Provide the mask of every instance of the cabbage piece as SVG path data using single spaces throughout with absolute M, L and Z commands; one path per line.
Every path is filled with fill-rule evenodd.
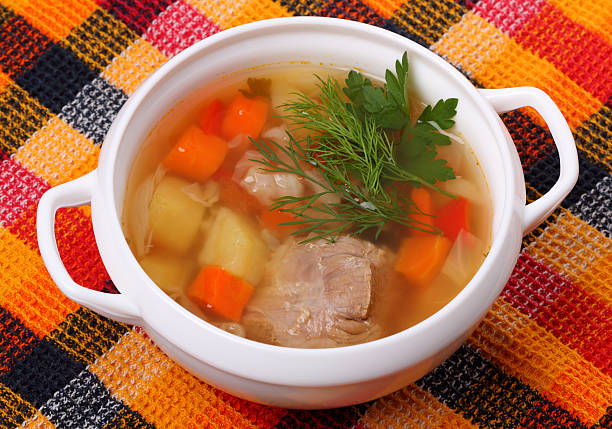
M 304 188 L 303 179 L 293 174 L 287 173 L 271 173 L 263 171 L 264 166 L 252 160 L 262 158 L 262 155 L 256 151 L 247 151 L 243 157 L 237 163 L 234 171 L 233 178 L 237 183 L 260 201 L 263 205 L 268 206 L 277 198 L 285 196 L 304 196 Z

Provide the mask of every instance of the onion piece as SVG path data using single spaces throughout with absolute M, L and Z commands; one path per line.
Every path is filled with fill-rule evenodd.
M 152 175 L 148 177 L 138 186 L 133 195 L 133 205 L 129 212 L 130 214 L 127 220 L 133 241 L 133 249 L 138 260 L 148 253 L 151 247 L 152 237 L 149 222 L 149 208 L 155 188 L 166 174 L 166 170 L 160 165 Z
M 182 191 L 193 200 L 202 204 L 207 208 L 211 207 L 219 200 L 220 196 L 220 190 L 219 186 L 216 181 L 209 180 L 203 185 L 197 183 L 193 183 L 189 185 L 182 188 Z
M 472 234 L 462 229 L 459 233 L 451 249 L 441 270 L 442 273 L 459 285 L 465 285 L 470 280 L 481 265 L 483 256 L 479 251 L 482 247 L 482 241 Z

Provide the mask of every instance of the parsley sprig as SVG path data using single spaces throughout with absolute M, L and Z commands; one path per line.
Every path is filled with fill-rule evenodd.
M 448 136 L 439 133 L 437 129 L 449 129 L 454 123 L 453 118 L 456 113 L 457 99 L 440 100 L 434 107 L 427 106 L 413 124 L 410 118 L 410 103 L 408 83 L 408 59 L 406 54 L 395 65 L 395 74 L 387 69 L 384 87 L 374 86 L 373 82 L 354 70 L 349 73 L 343 86 L 333 78 L 319 79 L 319 99 L 315 100 L 302 93 L 293 101 L 282 106 L 286 113 L 285 117 L 295 128 L 307 131 L 304 138 L 295 138 L 294 133 L 288 132 L 289 146 L 284 146 L 276 142 L 253 141 L 263 158 L 253 161 L 260 163 L 266 172 L 295 174 L 314 184 L 321 191 L 307 196 L 285 196 L 275 200 L 271 208 L 294 214 L 295 221 L 285 223 L 302 227 L 294 234 L 309 234 L 305 241 L 321 238 L 332 239 L 341 233 L 361 234 L 372 229 L 376 239 L 388 222 L 395 222 L 413 228 L 434 233 L 439 232 L 436 228 L 412 218 L 410 214 L 421 213 L 407 193 L 398 190 L 398 183 L 409 183 L 415 186 L 425 186 L 441 192 L 435 182 L 455 178 L 454 173 L 444 160 L 437 158 L 436 146 L 451 144 Z M 338 195 L 339 202 L 325 202 L 328 194 Z

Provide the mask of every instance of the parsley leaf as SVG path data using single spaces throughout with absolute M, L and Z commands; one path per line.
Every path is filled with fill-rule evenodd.
M 455 98 L 451 98 L 446 100 L 439 100 L 433 108 L 429 105 L 422 112 L 418 119 L 419 122 L 434 122 L 442 129 L 448 129 L 454 125 L 455 121 L 451 119 L 457 114 L 456 108 L 459 100 Z
M 345 83 L 344 93 L 350 100 L 354 109 L 362 120 L 367 116 L 371 117 L 378 128 L 393 130 L 401 130 L 409 120 L 409 101 L 406 83 L 409 66 L 408 61 L 406 52 L 400 61 L 395 61 L 396 75 L 388 69 L 385 76 L 386 82 L 383 88 L 373 86 L 372 82 L 356 71 L 350 71 Z
M 428 183 L 433 184 L 437 181 L 444 181 L 452 179 L 456 177 L 451 167 L 447 165 L 447 160 L 436 158 L 437 153 L 434 149 L 427 147 L 415 154 L 410 153 L 410 146 L 403 145 L 399 147 L 396 156 L 398 163 L 407 171 L 421 178 Z
M 250 98 L 254 98 L 260 96 L 269 99 L 270 97 L 271 79 L 263 78 L 248 78 L 247 80 L 248 90 L 241 89 L 239 90 L 245 97 Z

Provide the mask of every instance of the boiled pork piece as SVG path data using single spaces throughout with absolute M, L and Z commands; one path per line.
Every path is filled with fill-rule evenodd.
M 311 348 L 345 346 L 375 339 L 380 336 L 380 328 L 370 317 L 375 285 L 380 279 L 385 252 L 369 242 L 346 236 L 342 236 L 332 243 L 323 239 L 300 245 L 291 239 L 276 249 L 267 265 L 264 279 L 248 306 L 242 319 L 248 337 L 262 342 L 291 347 Z

